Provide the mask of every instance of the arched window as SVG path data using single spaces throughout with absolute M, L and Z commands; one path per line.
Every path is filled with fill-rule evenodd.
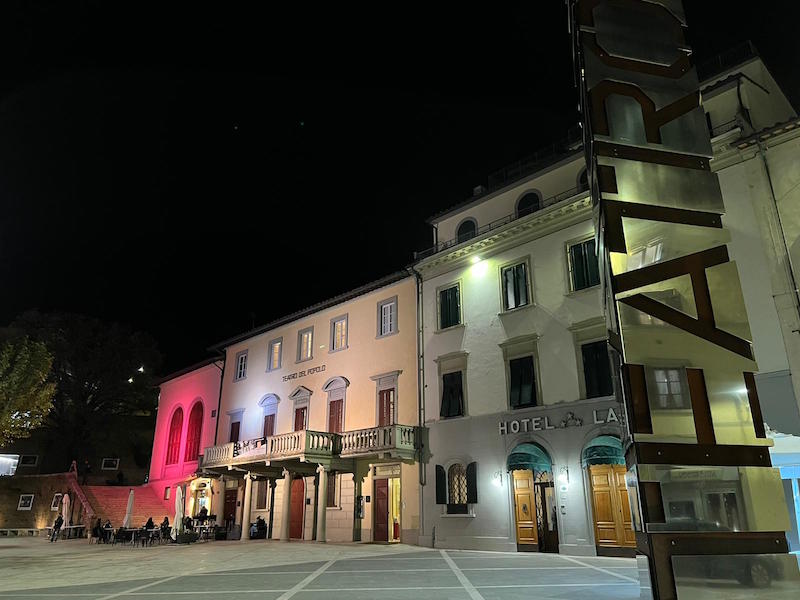
M 349 381 L 343 377 L 333 377 L 324 384 L 322 389 L 328 394 L 328 431 L 335 433 L 342 433 L 344 429 L 345 403 L 346 390 L 349 385 Z
M 184 461 L 188 462 L 197 460 L 200 449 L 203 415 L 203 407 L 201 402 L 196 402 L 190 413 L 188 424 L 187 435 L 184 457 Z
M 183 420 L 183 413 L 182 408 L 178 408 L 173 414 L 170 426 L 166 459 L 166 465 L 176 464 L 179 459 L 180 444 Z
M 446 469 L 441 465 L 436 465 L 436 503 L 446 505 L 446 514 L 469 514 L 469 505 L 478 503 L 477 486 L 477 462 L 466 464 L 458 462 L 452 464 Z
M 517 204 L 517 216 L 520 217 L 527 215 L 539 210 L 541 207 L 541 200 L 539 194 L 536 192 L 531 191 L 524 194 L 519 200 Z
M 472 238 L 476 236 L 477 227 L 476 222 L 472 219 L 467 219 L 459 225 L 456 235 L 458 244 Z

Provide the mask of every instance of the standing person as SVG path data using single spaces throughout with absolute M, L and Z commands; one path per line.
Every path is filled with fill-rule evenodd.
M 64 520 L 61 514 L 59 514 L 56 519 L 53 525 L 53 528 L 50 540 L 51 543 L 57 541 L 60 530 L 64 522 Z

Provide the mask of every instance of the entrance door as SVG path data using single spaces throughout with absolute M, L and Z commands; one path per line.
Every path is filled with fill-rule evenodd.
M 305 489 L 304 478 L 293 479 L 291 487 L 290 510 L 290 539 L 303 539 L 303 527 L 305 508 Z
M 538 548 L 538 539 L 536 521 L 536 511 L 534 499 L 533 473 L 529 470 L 513 470 L 515 516 L 517 540 L 518 546 L 533 546 Z
M 537 524 L 539 532 L 540 544 L 540 550 L 544 552 L 559 553 L 558 527 L 557 520 L 558 511 L 554 483 L 549 481 L 539 481 L 535 483 L 537 508 Z
M 389 498 L 388 479 L 375 479 L 374 532 L 373 541 L 389 542 Z
M 595 535 L 596 545 L 600 548 L 632 548 L 636 547 L 635 536 L 632 527 L 631 515 L 625 482 L 626 468 L 621 465 L 591 465 L 589 469 L 592 492 L 595 526 Z
M 237 505 L 237 489 L 226 489 L 224 499 L 224 519 L 227 527 L 229 528 L 235 522 L 235 518 Z

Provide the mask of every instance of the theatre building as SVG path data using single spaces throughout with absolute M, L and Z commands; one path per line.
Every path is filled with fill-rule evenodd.
M 472 199 L 430 220 L 435 232 L 434 247 L 418 255 L 417 271 L 421 274 L 424 366 L 424 416 L 430 439 L 423 499 L 424 517 L 420 544 L 446 548 L 559 552 L 574 554 L 631 554 L 634 541 L 625 487 L 621 434 L 623 411 L 613 396 L 612 370 L 606 347 L 606 329 L 602 315 L 591 208 L 582 155 L 576 143 L 560 152 L 491 176 L 489 189 L 477 188 Z M 669 386 L 670 370 L 651 373 L 653 386 Z M 677 401 L 665 393 L 664 402 Z
M 419 409 L 417 351 L 416 278 L 405 270 L 221 343 L 216 348 L 226 354 L 215 441 L 204 450 L 199 469 L 222 490 L 218 520 L 233 521 L 248 536 L 249 526 L 261 516 L 266 524 L 266 538 L 289 540 L 402 542 L 416 544 L 419 527 L 419 469 L 416 458 L 419 430 Z

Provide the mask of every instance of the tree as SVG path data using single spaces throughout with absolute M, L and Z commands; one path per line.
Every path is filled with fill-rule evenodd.
M 55 386 L 49 379 L 53 360 L 45 345 L 31 340 L 8 330 L 0 333 L 0 448 L 16 439 L 28 437 L 33 429 L 41 425 L 51 410 Z
M 133 331 L 119 324 L 108 324 L 91 317 L 67 313 L 43 313 L 28 310 L 15 321 L 14 326 L 25 333 L 32 339 L 45 345 L 53 357 L 51 380 L 55 385 L 53 408 L 43 425 L 58 431 L 58 442 L 70 460 L 91 454 L 98 442 L 108 435 L 109 422 L 120 416 L 131 415 L 154 414 L 157 403 L 158 391 L 155 385 L 155 373 L 161 359 L 153 338 L 147 334 Z

